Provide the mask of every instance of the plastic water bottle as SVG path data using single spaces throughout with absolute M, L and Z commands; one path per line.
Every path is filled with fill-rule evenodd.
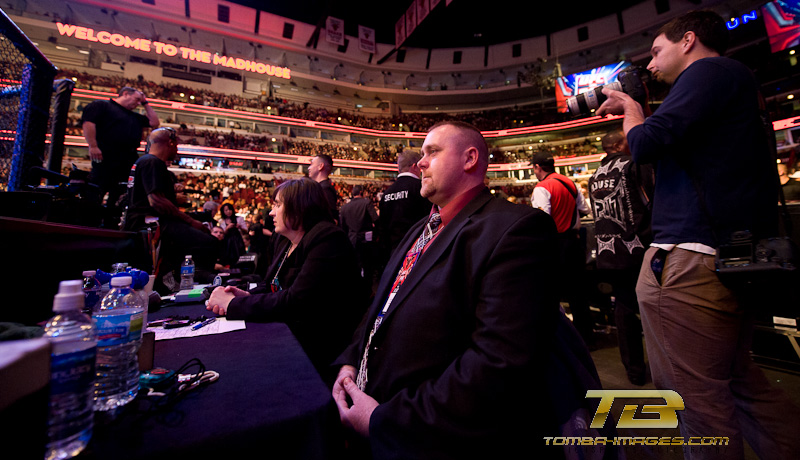
M 100 299 L 104 298 L 110 290 L 110 281 L 113 275 L 102 270 L 98 269 L 95 274 L 95 277 L 101 286 Z M 95 305 L 94 312 L 98 311 L 100 306 L 100 301 Z
M 122 262 L 118 263 L 112 264 L 112 274 L 123 273 L 127 271 L 128 267 L 128 263 Z
M 132 284 L 131 286 L 140 297 L 142 301 L 144 310 L 143 317 L 143 327 L 146 329 L 148 321 L 149 297 L 149 292 L 145 291 L 150 280 L 150 276 L 147 272 L 137 269 L 131 269 L 129 273 L 132 278 Z
M 93 312 L 100 302 L 101 300 L 101 285 L 95 276 L 97 272 L 94 270 L 83 271 L 83 284 L 82 289 L 84 293 L 84 299 L 85 301 L 83 311 L 86 315 L 91 316 Z
M 182 263 L 180 271 L 181 275 L 180 290 L 192 290 L 194 283 L 194 277 L 195 265 L 192 259 L 192 255 L 186 255 L 184 262 Z
M 47 434 L 48 436 L 45 460 L 64 459 L 73 457 L 83 450 L 91 438 L 94 419 L 93 407 L 96 349 L 95 329 L 91 319 L 82 313 L 85 303 L 81 280 L 61 281 L 53 306 L 54 315 L 45 326 L 45 335 L 52 343 L 50 393 L 50 403 Z
M 144 311 L 142 298 L 131 288 L 131 276 L 117 276 L 111 279 L 111 291 L 101 300 L 100 308 L 93 317 L 97 330 L 98 341 L 94 403 L 94 411 L 105 411 L 120 407 L 131 401 L 138 393 L 139 374 L 137 353 L 141 343 Z

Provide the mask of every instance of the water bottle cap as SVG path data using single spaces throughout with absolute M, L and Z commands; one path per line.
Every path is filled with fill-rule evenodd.
M 84 293 L 82 289 L 83 284 L 83 280 L 68 280 L 66 281 L 61 281 L 59 285 L 59 292 L 54 296 L 53 311 L 56 312 L 61 312 L 73 310 L 80 310 L 85 307 Z
M 107 284 L 109 283 L 112 276 L 111 274 L 98 269 L 96 272 L 95 276 L 99 283 L 102 284 Z
M 132 277 L 131 287 L 135 289 L 142 289 L 148 284 L 149 280 L 149 274 L 141 270 L 136 269 L 132 269 L 128 274 Z
M 96 274 L 96 270 L 87 270 L 82 272 L 82 276 L 87 277 L 94 277 Z
M 123 276 L 116 276 L 111 279 L 110 283 L 112 287 L 130 286 L 132 283 L 132 277 L 128 275 Z
M 192 255 L 186 255 L 186 257 L 184 258 L 188 259 L 192 259 Z

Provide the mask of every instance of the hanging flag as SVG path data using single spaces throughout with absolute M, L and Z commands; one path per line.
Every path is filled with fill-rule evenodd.
M 376 53 L 376 46 L 375 31 L 374 29 L 359 25 L 359 49 L 366 52 L 372 53 Z
M 406 37 L 410 36 L 417 25 L 416 6 L 413 2 L 408 9 L 405 16 L 406 18 Z
M 433 10 L 440 2 L 440 0 L 430 0 L 430 6 L 429 10 Z
M 422 21 L 426 18 L 430 11 L 430 0 L 416 0 L 417 8 L 417 18 L 418 24 L 423 22 Z
M 344 24 L 343 20 L 328 16 L 326 22 L 326 36 L 328 42 L 342 46 L 345 44 Z
M 396 24 L 395 29 L 395 37 L 396 41 L 395 48 L 399 48 L 406 39 L 406 30 L 405 25 L 406 19 L 404 13 L 400 18 Z

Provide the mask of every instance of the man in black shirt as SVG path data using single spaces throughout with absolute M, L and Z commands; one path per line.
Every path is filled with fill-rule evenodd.
M 639 309 L 635 288 L 645 251 L 652 241 L 652 233 L 650 228 L 651 200 L 653 192 L 653 170 L 649 165 L 636 165 L 633 161 L 624 133 L 620 128 L 608 133 L 601 141 L 606 154 L 599 168 L 589 180 L 589 190 L 595 222 L 595 237 L 597 241 L 597 266 L 611 281 L 615 303 L 615 321 L 617 326 L 620 355 L 630 382 L 636 385 L 645 385 L 647 374 L 645 364 L 641 321 L 637 316 Z
M 108 192 L 107 210 L 103 225 L 107 228 L 115 228 L 118 222 L 120 211 L 116 204 L 123 190 L 118 185 L 125 181 L 132 166 L 138 157 L 137 150 L 141 142 L 143 128 L 157 128 L 160 123 L 157 115 L 147 101 L 142 92 L 130 87 L 122 87 L 115 99 L 94 101 L 86 106 L 82 115 L 82 123 L 85 139 L 88 145 L 92 166 L 90 182 L 99 186 L 101 197 Z M 132 110 L 140 105 L 144 107 L 146 115 L 142 115 Z
M 174 176 L 167 168 L 177 154 L 177 133 L 171 128 L 161 128 L 153 131 L 149 137 L 149 151 L 132 166 L 128 180 L 128 196 L 129 206 L 126 217 L 124 230 L 135 231 L 145 228 L 147 217 L 158 217 L 162 245 L 161 258 L 157 272 L 160 278 L 162 274 L 173 275 L 172 280 L 167 275 L 166 287 L 170 289 L 170 282 L 175 280 L 173 270 L 179 268 L 181 262 L 186 255 L 192 255 L 196 265 L 196 278 L 202 273 L 212 273 L 218 252 L 219 241 L 209 234 L 208 227 L 181 211 L 177 205 Z
M 331 173 L 333 168 L 333 162 L 331 157 L 326 154 L 319 154 L 312 159 L 308 169 L 308 177 L 317 182 L 322 186 L 325 197 L 329 204 L 332 217 L 338 222 L 339 218 L 338 205 L 338 195 L 328 177 Z

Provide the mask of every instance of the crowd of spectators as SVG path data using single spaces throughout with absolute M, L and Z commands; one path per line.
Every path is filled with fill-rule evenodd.
M 203 212 L 203 206 L 213 195 L 218 193 L 220 204 L 229 203 L 233 205 L 237 215 L 243 217 L 248 223 L 254 221 L 256 215 L 260 215 L 266 220 L 272 205 L 271 194 L 275 187 L 284 181 L 298 175 L 276 174 L 269 180 L 254 176 L 182 172 L 177 175 L 177 179 L 185 188 L 187 201 L 184 208 L 188 212 Z M 496 195 L 503 198 L 513 197 L 513 201 L 526 204 L 533 190 L 533 184 L 523 185 L 499 185 L 491 187 Z M 371 199 L 376 208 L 390 182 L 374 180 L 376 181 L 359 181 L 358 184 L 363 186 L 364 197 Z M 348 201 L 356 182 L 336 181 L 333 185 L 338 197 L 338 207 Z
M 580 142 L 563 143 L 559 144 L 553 143 L 539 144 L 523 149 L 519 149 L 515 151 L 506 151 L 496 150 L 491 153 L 490 162 L 499 164 L 506 163 L 515 163 L 519 162 L 530 161 L 535 154 L 539 152 L 543 152 L 551 154 L 555 158 L 568 158 L 595 154 L 600 152 L 597 142 L 592 142 L 588 137 Z
M 399 148 L 393 146 L 383 147 L 376 145 L 363 145 L 356 147 L 351 144 L 337 143 L 326 143 L 296 140 L 284 138 L 274 140 L 271 136 L 238 133 L 233 130 L 229 132 L 189 128 L 184 125 L 178 131 L 182 143 L 193 145 L 201 145 L 210 147 L 250 151 L 280 153 L 307 156 L 314 156 L 320 154 L 327 154 L 336 159 L 360 160 L 378 162 L 394 162 Z
M 186 196 L 185 211 L 190 212 L 203 212 L 203 206 L 214 194 L 218 193 L 220 204 L 229 203 L 233 205 L 237 215 L 242 216 L 247 220 L 258 214 L 264 215 L 272 207 L 271 193 L 274 187 L 293 176 L 276 174 L 270 180 L 262 179 L 256 176 L 215 174 L 205 173 L 198 174 L 183 172 L 176 176 L 178 183 L 183 184 Z M 360 183 L 364 188 L 364 196 L 371 198 L 376 206 L 389 183 L 382 181 L 368 181 Z M 354 183 L 341 181 L 333 184 L 338 196 L 340 206 L 350 197 Z
M 252 215 L 262 213 L 264 209 L 271 208 L 270 190 L 282 180 L 277 175 L 270 181 L 253 176 L 212 174 L 201 174 L 179 173 L 176 180 L 184 186 L 186 199 L 185 208 L 186 212 L 203 212 L 203 205 L 210 200 L 213 194 L 218 193 L 220 204 L 229 203 L 233 205 L 238 215 L 247 218 Z
M 482 130 L 495 130 L 516 128 L 560 121 L 564 121 L 564 115 L 545 111 L 539 107 L 528 109 L 519 108 L 463 113 L 419 114 L 411 113 L 388 117 L 380 116 L 367 116 L 357 113 L 310 106 L 307 102 L 295 103 L 284 99 L 258 95 L 250 96 L 227 94 L 175 84 L 162 84 L 147 80 L 140 76 L 136 80 L 113 75 L 103 76 L 94 75 L 71 69 L 60 69 L 57 78 L 69 78 L 75 80 L 76 87 L 94 90 L 114 91 L 123 86 L 131 86 L 140 89 L 150 98 L 182 102 L 220 108 L 258 111 L 288 117 L 388 131 L 404 131 L 423 132 L 437 122 L 446 119 L 457 119 L 474 125 Z
M 484 130 L 508 129 L 558 120 L 537 118 L 533 113 L 522 110 L 499 110 L 457 114 L 404 114 L 398 117 L 363 116 L 359 114 L 312 107 L 307 103 L 297 104 L 284 100 L 262 96 L 247 97 L 191 88 L 186 86 L 173 84 L 158 84 L 141 77 L 135 80 L 112 75 L 100 76 L 63 68 L 57 77 L 74 79 L 78 88 L 115 92 L 120 87 L 127 85 L 142 89 L 149 98 L 179 101 L 201 105 L 243 110 L 255 110 L 267 112 L 267 108 L 282 116 L 390 131 L 400 130 L 418 132 L 424 131 L 435 123 L 444 119 L 456 119 L 473 124 Z M 392 163 L 396 161 L 397 146 L 375 144 L 361 145 L 282 140 L 272 141 L 272 135 L 237 132 L 233 130 L 226 132 L 209 129 L 198 129 L 182 125 L 179 132 L 182 141 L 188 144 L 239 150 L 282 153 L 313 156 L 319 153 L 325 153 L 336 159 L 345 159 Z M 536 152 L 546 150 L 556 157 L 573 157 L 597 152 L 597 146 L 587 140 L 581 143 L 549 143 L 515 151 L 494 151 L 491 163 L 508 163 L 526 161 Z M 79 105 L 78 113 L 72 112 L 67 120 L 66 135 L 82 135 Z M 168 124 L 174 120 L 165 120 Z

